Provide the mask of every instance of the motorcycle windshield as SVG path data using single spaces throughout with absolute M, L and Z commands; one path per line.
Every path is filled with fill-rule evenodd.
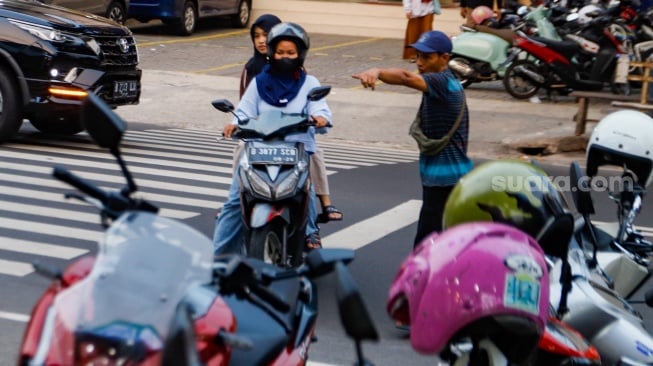
M 149 348 L 159 348 L 161 341 L 166 339 L 177 306 L 192 285 L 211 283 L 212 274 L 213 244 L 208 238 L 184 224 L 148 213 L 131 212 L 124 215 L 107 230 L 104 240 L 100 242 L 96 261 L 90 274 L 86 278 L 67 289 L 57 297 L 54 304 L 57 319 L 71 334 L 90 333 L 124 341 L 128 344 L 132 342 L 147 343 Z
M 249 119 L 247 123 L 239 126 L 240 129 L 244 131 L 255 132 L 263 137 L 266 137 L 276 133 L 284 134 L 283 130 L 292 128 L 306 121 L 307 117 L 306 115 L 297 113 L 286 113 L 276 110 L 272 110 L 261 113 L 258 117 Z

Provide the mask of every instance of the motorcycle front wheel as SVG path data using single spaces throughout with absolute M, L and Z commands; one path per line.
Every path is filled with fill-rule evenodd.
M 256 258 L 265 262 L 284 267 L 282 255 L 282 245 L 281 234 L 270 224 L 263 227 L 252 229 L 247 248 L 247 253 L 248 257 Z
M 503 80 L 504 87 L 509 94 L 515 98 L 520 99 L 527 99 L 533 96 L 538 92 L 540 85 L 536 83 L 531 77 L 527 76 L 532 73 L 534 75 L 541 75 L 539 66 L 532 61 L 527 59 L 514 61 L 506 70 Z

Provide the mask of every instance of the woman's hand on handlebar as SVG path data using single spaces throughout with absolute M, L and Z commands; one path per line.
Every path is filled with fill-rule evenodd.
M 229 124 L 225 126 L 223 130 L 223 136 L 226 138 L 231 138 L 235 130 L 236 131 L 238 127 L 236 124 Z
M 329 123 L 327 119 L 325 117 L 321 116 L 311 116 L 311 117 L 315 123 L 315 127 L 318 128 L 328 127 Z

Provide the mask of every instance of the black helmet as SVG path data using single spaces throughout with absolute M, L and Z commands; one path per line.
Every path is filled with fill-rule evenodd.
M 296 23 L 289 22 L 286 22 L 275 25 L 268 34 L 267 41 L 267 50 L 268 56 L 271 60 L 273 58 L 277 43 L 282 40 L 289 40 L 293 42 L 297 45 L 300 62 L 302 66 L 310 46 L 310 43 L 308 35 L 304 29 Z

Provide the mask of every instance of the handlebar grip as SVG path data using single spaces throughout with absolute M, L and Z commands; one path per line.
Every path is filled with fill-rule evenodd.
M 267 287 L 257 284 L 252 285 L 254 286 L 250 286 L 250 290 L 255 294 L 268 303 L 277 310 L 282 312 L 286 312 L 290 310 L 290 305 L 276 294 L 268 289 Z
M 78 189 L 82 192 L 92 197 L 97 199 L 101 202 L 106 205 L 108 202 L 108 194 L 104 191 L 96 186 L 86 181 L 80 177 L 72 173 L 65 168 L 60 166 L 55 166 L 52 174 L 55 178 L 68 184 Z

